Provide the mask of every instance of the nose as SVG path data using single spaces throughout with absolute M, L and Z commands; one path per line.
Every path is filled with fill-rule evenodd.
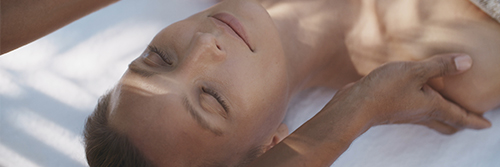
M 193 36 L 188 46 L 187 52 L 185 52 L 184 59 L 181 61 L 177 72 L 175 72 L 177 78 L 176 79 L 185 83 L 191 83 L 198 78 L 204 77 L 211 72 L 218 70 L 219 65 L 226 60 L 226 52 L 219 44 L 217 38 L 213 34 L 200 32 L 196 32 Z
M 193 36 L 193 40 L 191 42 L 191 48 L 189 53 L 189 63 L 192 63 L 201 65 L 201 64 L 205 65 L 216 64 L 225 61 L 226 57 L 226 53 L 222 48 L 218 42 L 215 36 L 209 33 L 206 33 L 198 32 Z

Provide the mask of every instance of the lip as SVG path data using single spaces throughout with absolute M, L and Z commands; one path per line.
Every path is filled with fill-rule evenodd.
M 224 24 L 222 26 L 230 28 L 229 33 L 236 37 L 241 39 L 249 48 L 253 53 L 253 49 L 254 50 L 249 43 L 248 36 L 243 26 L 237 18 L 227 13 L 218 13 L 212 16 L 211 17 L 215 19 L 216 24 L 220 24 L 220 23 Z

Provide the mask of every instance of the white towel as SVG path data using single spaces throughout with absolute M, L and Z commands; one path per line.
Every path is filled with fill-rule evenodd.
M 469 0 L 472 2 L 486 13 L 489 14 L 489 15 L 500 23 L 500 0 Z

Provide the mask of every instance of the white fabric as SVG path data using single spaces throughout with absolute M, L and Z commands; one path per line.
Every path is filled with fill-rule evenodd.
M 486 113 L 485 117 L 491 121 L 493 125 L 490 129 L 478 131 L 474 130 L 464 130 L 450 136 L 440 134 L 423 126 L 413 125 L 386 125 L 374 127 L 369 130 L 354 141 L 350 147 L 332 166 L 335 167 L 396 167 L 465 167 L 500 167 L 500 109 Z M 285 122 L 289 127 L 291 132 L 317 113 L 333 96 L 335 91 L 322 88 L 317 88 L 301 94 L 302 100 L 291 104 L 290 111 L 286 117 Z
M 500 0 L 469 0 L 472 2 L 486 13 L 496 20 L 500 23 Z
M 142 52 L 154 35 L 164 27 L 210 6 L 214 2 L 209 0 L 189 0 L 149 1 L 123 0 L 71 24 L 66 27 L 28 45 L 4 55 L 0 56 L 0 167 L 32 167 L 37 166 L 60 167 L 71 167 L 86 166 L 82 137 L 84 121 L 95 105 L 98 97 L 115 84 L 127 67 L 128 63 Z M 452 136 L 443 136 L 425 128 L 411 125 L 382 126 L 373 128 L 354 142 L 349 149 L 333 166 L 477 166 L 500 166 L 500 111 L 485 114 L 493 123 L 493 128 L 482 131 L 472 131 L 468 130 Z M 296 102 L 286 121 L 292 127 L 297 127 L 320 109 L 333 95 L 334 91 L 328 90 L 318 91 L 314 94 L 306 94 L 305 100 Z

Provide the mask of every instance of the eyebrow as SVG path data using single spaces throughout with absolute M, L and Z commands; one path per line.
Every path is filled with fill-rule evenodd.
M 223 132 L 219 129 L 214 128 L 208 124 L 208 122 L 199 114 L 200 112 L 194 109 L 194 108 L 186 96 L 183 101 L 183 106 L 187 109 L 190 114 L 202 128 L 210 131 L 216 135 L 217 136 L 222 136 Z M 144 77 L 148 77 L 158 74 L 155 72 L 153 72 L 140 67 L 132 62 L 129 66 L 129 70 Z
M 186 108 L 190 114 L 197 122 L 202 128 L 210 131 L 216 135 L 217 136 L 222 136 L 223 132 L 219 129 L 217 129 L 209 125 L 207 121 L 199 114 L 200 112 L 194 109 L 190 102 L 187 98 L 184 98 L 183 103 Z

